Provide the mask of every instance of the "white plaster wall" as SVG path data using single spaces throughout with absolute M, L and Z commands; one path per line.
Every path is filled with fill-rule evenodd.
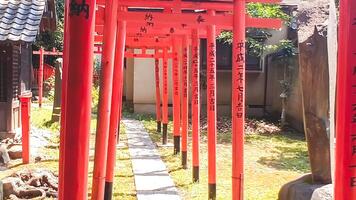
M 144 113 L 155 113 L 155 104 L 156 100 L 155 95 L 155 79 L 154 68 L 155 62 L 153 58 L 133 58 L 133 64 L 135 65 L 133 77 L 133 98 L 134 108 L 135 112 Z M 169 98 L 168 103 L 172 105 L 172 63 L 170 58 L 168 64 L 168 90 Z M 161 58 L 159 63 L 160 69 L 160 85 L 161 101 L 162 99 L 162 82 L 163 84 L 162 75 L 162 60 Z M 147 53 L 153 53 L 153 50 L 148 50 Z M 140 51 L 135 50 L 135 53 L 140 53 Z
M 127 91 L 132 90 L 134 107 L 135 112 L 142 113 L 155 113 L 155 88 L 154 65 L 154 59 L 134 58 L 136 59 L 131 59 L 134 66 L 127 70 L 134 69 L 133 75 L 133 85 L 132 89 L 127 85 Z M 225 115 L 231 115 L 231 71 L 226 70 L 224 71 L 217 71 L 217 92 L 218 114 Z M 265 71 L 262 72 L 248 72 L 246 75 L 246 86 L 247 90 L 246 99 L 247 105 L 264 105 L 265 75 Z M 287 37 L 287 26 L 282 26 L 284 27 L 280 30 L 271 31 L 272 35 L 265 44 L 277 44 L 282 39 Z M 172 63 L 170 58 L 169 60 L 169 104 L 172 104 L 172 90 L 171 92 L 172 84 Z M 203 88 L 201 91 L 202 115 L 205 111 L 206 97 L 206 92 Z M 262 108 L 254 109 L 249 107 L 247 111 L 249 114 L 258 116 L 262 114 Z M 162 93 L 162 61 L 160 58 L 160 83 L 161 95 Z M 126 76 L 126 83 L 130 82 L 130 78 Z M 142 53 L 138 50 L 135 50 L 135 53 Z M 189 96 L 191 96 L 191 91 L 189 87 Z M 147 51 L 147 53 L 153 53 L 153 49 L 152 51 Z M 130 76 L 129 71 L 125 75 Z M 191 76 L 189 78 L 189 86 L 190 84 Z M 264 52 L 266 54 L 272 52 Z M 190 65 L 188 71 L 190 73 Z M 126 93 L 130 95 L 130 92 Z

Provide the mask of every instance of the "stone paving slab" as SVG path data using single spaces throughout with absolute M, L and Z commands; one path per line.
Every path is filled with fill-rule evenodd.
M 129 119 L 124 119 L 123 122 L 124 122 L 128 141 L 129 150 L 132 162 L 133 171 L 134 175 L 137 194 L 137 200 L 182 200 L 175 185 L 169 174 L 165 165 L 161 159 L 159 154 L 156 148 L 149 135 L 145 129 L 140 121 Z

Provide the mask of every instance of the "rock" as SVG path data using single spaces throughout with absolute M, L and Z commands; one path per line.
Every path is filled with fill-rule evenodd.
M 14 193 L 18 186 L 20 186 L 24 185 L 24 183 L 20 178 L 14 177 L 9 177 L 7 178 L 2 180 L 3 186 L 3 197 L 7 197 Z
M 7 166 L 10 161 L 9 155 L 7 149 L 6 145 L 5 144 L 1 144 L 0 147 L 0 156 L 1 154 L 0 159 L 1 163 L 3 166 Z
M 319 188 L 315 189 L 312 195 L 311 200 L 332 200 L 333 192 L 333 188 L 332 184 L 328 184 L 328 185 L 323 186 Z
M 36 163 L 41 161 L 43 159 L 39 156 L 37 156 L 36 158 L 35 156 L 35 161 Z
M 304 128 L 307 144 L 313 183 L 331 184 L 330 147 L 330 140 L 328 136 L 329 122 L 329 72 L 327 42 L 327 24 L 329 8 L 329 0 L 315 0 L 313 1 L 301 1 L 298 7 L 298 12 L 297 17 L 299 25 L 298 33 L 299 51 L 299 77 L 303 107 L 302 111 L 304 122 Z
M 22 146 L 18 144 L 14 145 L 16 144 L 9 146 L 8 151 L 9 157 L 12 159 L 18 159 L 22 158 Z
M 36 170 L 25 170 L 16 172 L 10 176 L 5 178 L 1 180 L 3 192 L 2 194 L 3 198 L 8 199 L 17 199 L 15 200 L 24 199 L 49 199 L 45 196 L 50 197 L 57 198 L 58 184 L 58 178 L 53 172 L 43 169 L 38 169 Z
M 325 187 L 329 185 L 317 184 L 312 184 L 312 179 L 311 174 L 308 174 L 298 179 L 288 183 L 283 186 L 280 191 L 278 200 L 330 200 L 327 198 L 316 198 L 320 196 L 322 196 L 320 197 L 327 196 L 327 191 L 326 193 L 327 187 Z M 312 199 L 312 196 L 315 196 L 315 199 Z M 332 191 L 332 186 L 331 189 Z

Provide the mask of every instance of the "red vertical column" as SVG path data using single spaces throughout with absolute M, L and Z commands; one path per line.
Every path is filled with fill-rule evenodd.
M 119 129 L 121 117 L 122 97 L 122 82 L 123 78 L 124 56 L 125 49 L 126 29 L 126 21 L 118 21 L 118 30 L 116 40 L 115 62 L 114 73 L 114 78 L 113 82 L 110 121 L 109 133 L 107 165 L 105 183 L 105 191 L 104 200 L 112 200 L 113 184 L 114 173 L 116 158 L 116 149 L 117 139 L 119 135 Z
M 155 60 L 155 78 L 156 96 L 156 114 L 157 128 L 157 132 L 161 133 L 161 103 L 160 86 L 160 77 L 159 72 L 160 74 L 159 60 L 157 57 Z M 158 55 L 158 48 L 155 53 Z
M 245 112 L 245 39 L 245 0 L 235 0 L 234 3 L 233 40 L 233 45 L 232 88 L 232 194 L 233 200 L 243 200 L 243 170 L 244 134 Z
M 168 56 L 167 49 L 165 46 L 163 49 L 163 61 L 162 78 L 163 82 L 162 95 L 162 121 L 163 127 L 162 142 L 164 145 L 167 144 L 167 135 L 168 121 L 169 123 L 168 116 Z
M 62 194 L 64 181 L 63 182 L 64 168 L 64 157 L 65 159 L 64 151 L 65 147 L 64 143 L 65 139 L 65 120 L 66 106 L 67 100 L 66 96 L 67 92 L 67 88 L 68 66 L 69 47 L 68 40 L 69 36 L 68 21 L 68 17 L 69 1 L 65 1 L 64 16 L 64 34 L 63 55 L 62 80 L 61 106 L 60 125 L 60 150 L 59 165 L 59 178 L 58 193 L 58 197 L 59 199 L 63 199 L 63 192 Z
M 187 163 L 188 137 L 188 78 L 188 36 L 184 36 L 182 46 L 182 98 L 182 116 L 181 114 L 182 120 L 182 165 L 184 169 L 187 169 Z
M 193 181 L 198 183 L 199 179 L 199 161 L 200 129 L 200 47 L 198 30 L 194 29 L 192 32 L 192 63 L 191 68 L 192 66 L 191 72 L 192 76 L 191 85 L 192 94 L 191 105 L 192 130 L 192 154 L 193 176 Z
M 209 25 L 207 29 L 207 118 L 208 128 L 207 132 L 208 136 L 208 172 L 209 194 L 209 199 L 216 199 L 216 133 L 217 130 L 216 125 L 217 125 L 216 118 L 216 25 Z M 211 15 L 215 15 L 215 11 L 210 10 L 209 13 Z
M 29 91 L 29 93 L 24 94 L 19 97 L 21 104 L 21 116 L 22 136 L 22 154 L 23 164 L 28 164 L 30 159 L 30 119 L 31 99 L 32 95 Z
M 173 95 L 173 127 L 174 147 L 174 154 L 179 154 L 180 150 L 180 130 L 181 126 L 180 119 L 180 91 L 179 84 L 180 86 L 179 68 L 178 51 L 179 47 L 179 43 L 177 38 L 173 38 L 173 45 L 172 50 L 173 58 L 172 71 L 173 89 L 172 91 Z
M 342 0 L 340 3 L 340 15 L 339 38 L 339 43 L 337 83 L 337 93 L 336 122 L 336 155 L 335 186 L 335 200 L 356 199 L 356 44 L 356 2 L 351 0 Z
M 83 4 L 87 9 L 80 12 L 67 12 L 68 38 L 68 63 L 67 84 L 71 86 L 67 88 L 66 94 L 66 98 L 70 100 L 70 104 L 66 104 L 65 109 L 66 116 L 64 129 L 65 135 L 65 140 L 63 144 L 65 145 L 64 153 L 59 156 L 65 156 L 63 164 L 63 180 L 63 187 L 60 200 L 69 200 L 67 199 L 83 200 L 87 199 L 88 173 L 90 123 L 91 117 L 91 93 L 93 69 L 93 56 L 94 36 L 95 20 L 94 22 L 95 10 L 95 0 L 88 0 L 83 3 L 81 0 L 73 0 L 71 4 Z
M 96 135 L 95 150 L 94 166 L 93 175 L 92 200 L 100 200 L 104 198 L 105 181 L 107 162 L 107 156 L 109 132 L 110 121 L 111 105 L 112 96 L 113 78 L 114 59 L 115 47 L 115 43 L 117 28 L 117 23 L 118 1 L 114 0 L 106 0 L 105 17 L 103 41 L 103 50 L 101 66 L 100 89 L 99 93 L 98 116 Z
M 38 92 L 39 100 L 38 98 L 39 106 L 40 107 L 42 106 L 43 90 L 43 79 L 44 63 L 44 51 L 43 47 L 40 47 L 39 54 L 39 62 L 38 79 Z

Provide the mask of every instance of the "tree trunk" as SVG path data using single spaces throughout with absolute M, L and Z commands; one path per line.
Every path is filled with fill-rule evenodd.
M 302 95 L 303 106 L 304 128 L 307 141 L 313 182 L 326 184 L 331 182 L 330 153 L 330 144 L 327 130 L 329 129 L 329 82 L 328 59 L 327 42 L 325 22 L 328 17 L 328 8 L 329 2 L 324 0 L 313 2 L 309 1 L 301 4 L 299 8 L 298 20 L 300 24 L 299 37 L 300 67 L 300 72 Z

